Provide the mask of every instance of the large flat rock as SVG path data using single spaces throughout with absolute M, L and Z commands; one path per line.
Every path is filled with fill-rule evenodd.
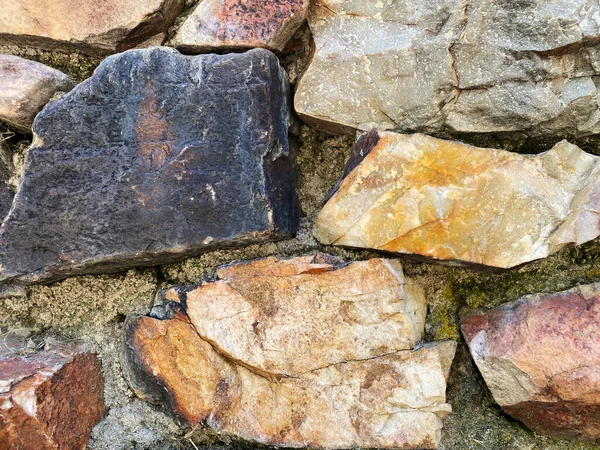
M 95 355 L 85 351 L 83 346 L 72 344 L 56 344 L 49 350 L 31 353 L 15 352 L 12 348 L 8 352 L 6 337 L 0 350 L 0 448 L 5 449 L 34 450 L 76 450 L 85 448 L 93 426 L 100 421 L 106 412 L 103 397 L 103 382 L 100 363 Z
M 283 50 L 288 41 L 303 23 L 308 15 L 309 0 L 203 0 L 186 19 L 169 43 L 185 52 L 203 52 L 213 50 L 219 50 L 249 48 L 268 48 L 272 50 Z
M 504 410 L 537 432 L 553 436 L 565 436 L 596 441 L 600 439 L 600 284 L 592 284 L 557 293 L 528 296 L 485 313 L 470 316 L 463 321 L 462 330 L 476 363 L 495 399 Z
M 30 45 L 50 50 L 72 51 L 76 50 L 94 54 L 107 54 L 131 48 L 159 32 L 165 31 L 182 11 L 184 7 L 184 0 L 102 0 L 78 0 L 75 5 L 72 0 L 0 0 L 0 43 L 5 44 Z
M 600 4 L 594 0 L 571 0 L 512 2 L 499 0 L 383 1 L 355 0 L 315 0 L 308 18 L 316 49 L 310 66 L 300 81 L 295 99 L 296 110 L 308 123 L 328 130 L 341 131 L 377 129 L 433 133 L 521 133 L 532 136 L 557 135 L 584 135 L 600 133 L 600 112 L 598 98 L 597 78 L 600 73 Z
M 138 395 L 149 400 L 163 402 L 178 419 L 191 426 L 206 425 L 225 437 L 284 447 L 343 448 L 396 448 L 409 449 L 438 448 L 443 418 L 451 409 L 445 398 L 446 383 L 456 346 L 456 342 L 442 341 L 414 347 L 415 332 L 423 333 L 425 302 L 419 289 L 403 278 L 401 266 L 397 262 L 377 259 L 345 265 L 333 257 L 318 255 L 284 261 L 272 259 L 234 265 L 219 269 L 220 280 L 197 287 L 183 286 L 166 291 L 150 317 L 129 317 L 125 323 L 127 365 L 132 386 Z
M 75 82 L 64 73 L 40 63 L 11 55 L 0 55 L 0 119 L 25 132 L 31 132 L 31 127 L 35 117 L 57 92 L 67 92 L 75 86 Z
M 403 276 L 401 264 L 396 260 L 374 259 L 347 264 L 338 258 L 326 254 L 283 260 L 274 257 L 221 267 L 217 271 L 218 281 L 203 284 L 179 298 L 177 287 L 165 293 L 165 298 L 175 298 L 185 303 L 187 313 L 198 334 L 232 359 L 241 361 L 268 376 L 296 376 L 315 369 L 344 361 L 365 359 L 411 348 L 422 338 L 427 308 L 427 302 L 420 287 Z
M 563 140 L 546 152 L 538 155 L 523 155 L 501 150 L 474 147 L 456 142 L 437 139 L 420 134 L 404 135 L 387 132 L 379 134 L 374 131 L 360 137 L 342 178 L 316 219 L 314 234 L 323 244 L 362 248 L 369 248 L 390 252 L 416 255 L 451 264 L 461 263 L 508 268 L 547 256 L 566 246 L 580 244 L 600 236 L 600 159 Z
M 34 124 L 35 139 L 26 157 L 21 184 L 10 213 L 0 229 L 0 280 L 24 283 L 53 280 L 76 274 L 118 270 L 126 267 L 159 264 L 213 249 L 291 237 L 296 229 L 298 217 L 288 140 L 289 114 L 289 90 L 286 75 L 273 54 L 265 50 L 254 50 L 241 54 L 186 57 L 171 49 L 162 47 L 145 50 L 134 50 L 107 58 L 92 77 L 39 113 Z

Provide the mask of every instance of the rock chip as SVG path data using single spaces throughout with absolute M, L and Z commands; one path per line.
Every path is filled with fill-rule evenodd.
M 456 142 L 437 139 L 420 134 L 403 135 L 386 132 L 379 134 L 374 131 L 359 138 L 342 178 L 316 220 L 314 234 L 323 244 L 375 249 L 395 253 L 413 254 L 452 264 L 459 263 L 508 268 L 547 256 L 566 246 L 584 243 L 600 235 L 600 158 L 584 152 L 574 145 L 562 140 L 548 151 L 538 155 L 523 155 L 501 150 L 478 148 Z
M 93 54 L 108 54 L 131 48 L 152 36 L 167 29 L 184 9 L 184 0 L 106 0 L 102 1 L 90 0 L 79 0 L 75 7 L 71 0 L 0 0 L 0 44 L 11 44 L 33 46 L 49 50 L 70 51 L 76 50 Z
M 77 274 L 114 271 L 133 266 L 161 264 L 212 249 L 280 239 L 291 236 L 296 230 L 298 216 L 288 139 L 289 115 L 289 89 L 285 73 L 272 53 L 259 49 L 240 54 L 187 57 L 170 48 L 160 47 L 143 50 L 134 50 L 107 58 L 90 78 L 41 112 L 34 123 L 35 140 L 26 157 L 22 181 L 11 211 L 0 229 L 0 281 L 27 283 L 53 280 Z
M 423 333 L 425 304 L 420 289 L 404 280 L 400 265 L 394 261 L 377 259 L 345 265 L 326 254 L 283 261 L 269 259 L 220 268 L 221 280 L 196 287 L 178 287 L 163 294 L 163 303 L 154 308 L 154 317 L 129 317 L 126 322 L 126 358 L 132 386 L 138 395 L 152 401 L 163 401 L 178 419 L 192 426 L 205 424 L 222 435 L 257 443 L 287 447 L 340 448 L 436 448 L 440 439 L 442 418 L 452 410 L 445 400 L 446 382 L 456 347 L 455 342 L 441 341 L 408 350 L 416 335 Z M 272 294 L 266 287 L 272 282 Z
M 0 119 L 25 132 L 31 132 L 31 126 L 35 117 L 57 92 L 67 92 L 75 86 L 75 82 L 64 73 L 37 62 L 10 55 L 0 55 Z
M 309 0 L 203 0 L 183 23 L 169 44 L 187 52 L 201 52 L 218 49 L 230 49 L 262 47 L 280 51 L 284 49 L 285 45 L 305 20 L 308 13 Z
M 211 343 L 230 359 L 244 362 L 267 376 L 296 376 L 315 369 L 344 361 L 365 359 L 411 348 L 422 338 L 427 305 L 422 289 L 410 280 L 405 280 L 400 263 L 396 260 L 374 259 L 347 264 L 338 258 L 327 255 L 317 255 L 280 260 L 275 257 L 221 267 L 217 271 L 218 281 L 205 283 L 184 295 L 187 315 L 200 336 Z M 165 298 L 177 299 L 177 287 L 165 293 Z
M 485 313 L 471 316 L 463 320 L 462 331 L 477 365 L 495 399 L 505 411 L 537 432 L 553 436 L 565 436 L 600 442 L 600 284 L 591 284 L 558 293 L 528 296 Z
M 100 363 L 95 355 L 86 351 L 80 346 L 72 344 L 62 344 L 45 351 L 29 353 L 6 351 L 0 351 L 0 448 L 5 449 L 36 450 L 73 450 L 85 448 L 93 426 L 100 421 L 106 412 L 103 397 L 103 382 Z
M 315 0 L 308 18 L 316 49 L 311 64 L 299 83 L 295 103 L 296 110 L 309 124 L 333 131 L 368 130 L 372 128 L 432 133 L 487 133 L 520 132 L 530 136 L 561 135 L 588 135 L 600 132 L 600 117 L 598 79 L 600 72 L 600 4 L 595 0 L 569 0 L 512 2 L 502 0 L 380 1 L 350 0 Z

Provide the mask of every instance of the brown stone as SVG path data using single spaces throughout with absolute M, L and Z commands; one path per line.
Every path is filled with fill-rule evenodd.
M 59 71 L 40 63 L 11 55 L 0 55 L 0 119 L 21 130 L 30 133 L 33 119 L 58 91 L 67 92 L 75 86 L 75 82 L 65 74 Z
M 394 260 L 375 259 L 347 264 L 334 257 L 323 254 L 286 260 L 271 258 L 225 266 L 216 271 L 220 280 L 195 287 L 178 287 L 164 292 L 151 317 L 131 317 L 126 322 L 126 360 L 130 369 L 132 386 L 139 396 L 165 403 L 178 419 L 192 426 L 205 423 L 220 434 L 258 443 L 289 447 L 342 448 L 360 447 L 405 448 L 436 448 L 439 441 L 443 417 L 452 410 L 445 400 L 446 381 L 456 346 L 454 342 L 438 342 L 413 348 L 423 332 L 426 304 L 421 290 L 403 277 L 400 264 Z
M 217 49 L 255 48 L 259 47 L 281 51 L 292 36 L 305 20 L 308 13 L 309 0 L 204 0 L 196 8 L 179 29 L 170 44 L 184 51 L 191 52 L 200 52 Z
M 600 158 L 584 152 L 576 146 L 562 140 L 547 152 L 537 155 L 523 155 L 501 150 L 474 147 L 457 142 L 436 139 L 422 134 L 404 135 L 387 132 L 379 134 L 374 131 L 361 137 L 333 194 L 317 217 L 314 234 L 323 244 L 375 249 L 396 253 L 413 254 L 452 264 L 461 263 L 508 268 L 550 255 L 567 246 L 581 244 L 600 235 Z
M 0 44 L 29 45 L 46 49 L 68 51 L 77 50 L 93 54 L 108 54 L 131 48 L 156 34 L 166 30 L 183 10 L 185 0 L 107 0 L 103 1 L 89 0 L 80 0 L 75 4 L 69 0 L 0 0 Z
M 67 450 L 84 449 L 93 426 L 106 414 L 103 398 L 103 380 L 101 376 L 101 366 L 96 356 L 83 350 L 81 346 L 71 344 L 57 345 L 46 351 L 28 353 L 0 352 L 0 448 L 5 449 L 34 450 Z
M 564 436 L 596 441 L 600 442 L 600 284 L 592 284 L 553 294 L 532 295 L 482 314 L 473 315 L 463 321 L 462 330 L 475 361 L 495 399 L 504 410 L 537 432 L 553 436 Z

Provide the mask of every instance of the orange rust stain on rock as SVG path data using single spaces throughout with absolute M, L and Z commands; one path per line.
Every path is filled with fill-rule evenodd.
M 173 148 L 174 134 L 172 128 L 159 103 L 156 93 L 151 92 L 144 98 L 139 107 L 138 116 L 135 128 L 135 135 L 138 146 L 138 153 L 142 159 L 144 166 L 151 170 L 158 170 L 163 167 L 174 154 L 175 152 Z

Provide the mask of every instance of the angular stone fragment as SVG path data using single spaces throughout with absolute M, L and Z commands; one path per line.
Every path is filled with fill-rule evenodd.
M 292 36 L 305 20 L 308 13 L 309 0 L 204 0 L 195 9 L 178 30 L 170 44 L 187 52 L 200 52 L 218 49 L 229 49 L 262 47 L 281 51 Z
M 518 419 L 537 432 L 554 436 L 572 437 L 600 442 L 600 284 L 591 284 L 558 293 L 527 296 L 513 303 L 507 304 L 483 314 L 470 316 L 462 323 L 462 330 L 475 361 L 495 399 L 506 412 Z
M 403 135 L 386 132 L 379 135 L 374 131 L 359 138 L 342 178 L 317 218 L 314 233 L 323 244 L 375 249 L 397 253 L 413 254 L 449 263 L 458 262 L 508 268 L 547 256 L 568 245 L 580 244 L 600 236 L 600 158 L 586 153 L 566 141 L 561 141 L 548 151 L 538 155 L 523 155 L 500 150 L 471 147 L 461 143 L 436 139 L 421 134 Z
M 265 50 L 252 50 L 243 54 L 185 57 L 172 49 L 162 47 L 145 50 L 134 50 L 107 58 L 90 78 L 39 114 L 34 125 L 35 140 L 26 157 L 22 182 L 11 210 L 0 231 L 0 280 L 27 283 L 57 279 L 76 274 L 113 271 L 131 266 L 159 264 L 212 249 L 285 238 L 296 232 L 297 208 L 288 143 L 289 112 L 288 107 L 289 89 L 284 71 L 273 54 Z
M 299 83 L 295 101 L 296 110 L 309 124 L 333 131 L 368 130 L 372 128 L 433 133 L 446 132 L 456 133 L 521 132 L 527 135 L 586 135 L 600 132 L 600 117 L 598 79 L 600 72 L 600 4 L 595 0 L 569 0 L 512 2 L 500 0 L 382 1 L 348 0 L 315 0 L 309 18 L 316 49 L 312 62 Z
M 400 263 L 396 260 L 374 259 L 347 264 L 334 256 L 318 255 L 281 260 L 274 257 L 221 267 L 217 271 L 218 281 L 206 283 L 189 292 L 182 292 L 188 317 L 200 336 L 234 361 L 240 361 L 266 376 L 296 376 L 312 370 L 345 361 L 366 359 L 412 348 L 422 338 L 427 305 L 422 289 L 409 280 L 405 280 Z M 177 287 L 166 292 L 165 299 L 178 299 Z
M 125 322 L 126 355 L 132 386 L 138 395 L 153 401 L 162 401 L 179 419 L 192 426 L 205 424 L 223 435 L 264 444 L 288 447 L 339 448 L 436 448 L 440 438 L 441 419 L 452 410 L 445 400 L 446 383 L 456 346 L 455 342 L 441 341 L 406 350 L 423 331 L 425 302 L 419 289 L 403 279 L 401 268 L 397 262 L 378 259 L 344 265 L 334 257 L 319 255 L 283 261 L 270 259 L 222 267 L 217 273 L 222 280 L 190 288 L 174 288 L 163 294 L 163 304 L 154 308 L 154 317 L 131 317 Z
M 0 448 L 5 449 L 34 450 L 77 450 L 85 447 L 93 426 L 100 421 L 106 412 L 103 399 L 103 383 L 100 364 L 96 356 L 83 350 L 82 346 L 70 345 L 57 345 L 46 351 L 21 354 L 12 352 L 0 351 Z
M 0 119 L 25 132 L 31 132 L 31 128 L 34 118 L 56 93 L 60 91 L 67 92 L 75 86 L 75 82 L 71 79 L 66 74 L 37 62 L 10 55 L 0 55 Z
M 79 0 L 75 6 L 71 0 L 0 0 L 0 44 L 26 45 L 52 50 L 71 51 L 76 50 L 93 54 L 107 54 L 131 48 L 152 36 L 167 29 L 184 8 L 184 0 L 103 0 Z

